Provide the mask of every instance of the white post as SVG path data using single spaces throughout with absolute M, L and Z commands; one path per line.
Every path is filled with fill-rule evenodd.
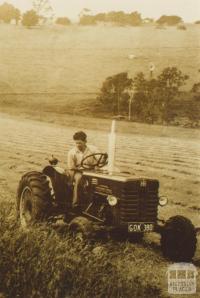
M 153 78 L 153 74 L 155 69 L 155 67 L 154 63 L 151 62 L 149 65 L 150 75 L 151 80 Z
M 115 132 L 116 122 L 114 119 L 112 122 L 111 131 L 108 138 L 108 171 L 111 176 L 114 170 L 115 153 L 116 149 L 116 134 Z
M 129 96 L 129 101 L 128 116 L 128 120 L 131 121 L 132 113 L 132 105 L 134 94 L 134 89 L 130 90 L 128 90 L 128 93 L 130 97 Z
M 128 116 L 129 121 L 131 121 L 132 113 L 132 106 L 133 94 L 135 93 L 132 93 L 129 100 L 129 118 Z

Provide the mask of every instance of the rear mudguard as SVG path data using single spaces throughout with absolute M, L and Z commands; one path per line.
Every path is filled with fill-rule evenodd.
M 52 184 L 53 190 L 55 197 L 55 202 L 58 206 L 63 207 L 71 206 L 72 194 L 72 189 L 71 180 L 69 176 L 62 168 L 55 166 L 47 166 L 43 169 L 43 173 L 50 178 Z

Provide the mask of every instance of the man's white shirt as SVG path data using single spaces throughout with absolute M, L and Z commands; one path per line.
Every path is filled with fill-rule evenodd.
M 93 154 L 101 152 L 94 146 L 92 145 L 87 145 L 84 151 L 85 152 L 80 151 L 79 149 L 75 147 L 71 149 L 68 153 L 68 169 L 71 170 L 75 169 L 80 167 L 82 160 L 87 156 Z M 96 161 L 94 157 L 91 157 L 86 160 L 87 165 L 93 165 L 95 162 Z

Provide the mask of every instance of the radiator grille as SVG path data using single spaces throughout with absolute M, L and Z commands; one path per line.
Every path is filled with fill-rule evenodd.
M 148 181 L 145 187 L 141 187 L 139 181 L 137 184 L 125 185 L 122 190 L 121 194 L 120 205 L 120 219 L 121 223 L 133 222 L 136 221 L 140 222 L 144 221 L 145 222 L 155 222 L 157 218 L 158 196 L 158 183 L 150 181 Z

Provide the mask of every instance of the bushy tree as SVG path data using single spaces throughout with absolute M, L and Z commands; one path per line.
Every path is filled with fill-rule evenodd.
M 96 22 L 106 22 L 106 14 L 104 13 L 99 13 L 95 15 L 95 18 Z
M 97 23 L 94 17 L 95 16 L 87 15 L 82 15 L 80 18 L 79 24 L 82 25 L 95 25 Z
M 142 20 L 141 15 L 137 12 L 133 12 L 129 14 L 124 13 L 123 11 L 115 12 L 114 11 L 109 13 L 106 16 L 106 21 L 109 22 L 120 25 L 126 25 L 137 26 L 142 24 Z
M 193 88 L 192 86 L 191 92 L 198 93 L 200 94 L 200 82 L 196 83 L 194 83 Z
M 165 25 L 164 24 L 171 26 L 178 25 L 178 24 L 183 22 L 182 18 L 178 16 L 174 15 L 169 16 L 165 15 L 162 15 L 156 22 L 161 25 Z
M 127 72 L 123 72 L 118 74 L 117 74 L 107 78 L 103 83 L 101 90 L 101 92 L 97 99 L 101 101 L 101 102 L 105 108 L 111 110 L 114 114 L 118 113 L 119 115 L 122 111 L 127 109 L 127 103 L 130 96 L 127 90 L 131 88 L 133 83 L 133 80 L 129 78 Z
M 126 14 L 122 11 L 114 12 L 116 11 L 112 11 L 106 14 L 106 22 L 112 23 L 115 24 L 122 25 L 126 23 Z
M 52 14 L 53 10 L 52 8 L 49 0 L 33 0 L 33 8 L 37 15 L 40 16 L 44 16 L 42 17 L 48 16 Z
M 133 81 L 134 83 L 134 91 L 135 89 L 133 104 L 132 103 L 134 115 L 136 119 L 145 122 L 153 123 L 158 120 L 159 116 L 159 111 L 160 105 L 159 107 L 158 88 L 158 84 L 157 80 L 153 79 L 147 80 L 144 75 L 143 73 L 138 73 L 134 79 Z
M 1 19 L 4 23 L 8 23 L 8 24 L 12 21 L 10 20 L 15 20 L 17 25 L 20 18 L 21 14 L 19 9 L 15 8 L 14 6 L 6 2 L 1 5 L 0 6 L 0 21 Z
M 14 12 L 14 18 L 16 22 L 16 24 L 18 24 L 20 20 L 21 16 L 21 14 L 20 10 L 16 8 Z
M 195 83 L 192 88 L 191 91 L 192 92 L 194 101 L 199 101 L 200 103 L 200 82 L 196 83 Z
M 180 92 L 180 87 L 184 85 L 186 80 L 188 79 L 188 76 L 183 74 L 182 72 L 175 67 L 166 67 L 162 72 L 156 79 L 146 79 L 143 73 L 139 73 L 134 79 L 134 85 L 135 91 L 133 105 L 133 110 L 137 119 L 147 122 L 153 123 L 158 121 L 163 122 L 169 123 L 173 120 L 176 115 L 176 111 L 174 109 L 174 101 Z
M 56 19 L 56 24 L 61 25 L 67 26 L 71 24 L 71 20 L 70 22 L 69 18 L 65 17 L 60 17 Z
M 137 26 L 141 25 L 143 21 L 141 17 L 141 14 L 136 11 L 137 12 L 133 12 L 131 13 L 127 16 L 128 20 L 128 24 L 132 25 L 133 26 Z
M 79 14 L 79 18 L 80 18 L 84 15 L 87 15 L 91 13 L 91 10 L 87 8 L 83 8 Z
M 96 15 L 93 15 L 84 13 L 80 15 L 80 24 L 83 25 L 94 25 L 98 23 L 99 22 L 105 22 L 114 24 L 122 26 L 122 25 L 126 25 L 137 26 L 142 24 L 142 19 L 140 13 L 136 12 L 133 12 L 129 14 L 125 13 L 122 11 L 110 11 L 112 12 L 104 13 L 100 13 Z
M 192 123 L 192 125 L 190 126 L 198 127 L 198 126 L 200 119 L 200 106 L 196 104 L 195 100 L 193 99 L 189 104 L 187 107 L 186 111 L 186 115 L 188 118 Z
M 22 21 L 22 25 L 24 25 L 24 26 L 29 28 L 38 24 L 39 20 L 39 17 L 35 11 L 36 10 L 31 10 L 27 11 L 26 13 L 24 13 Z
M 189 76 L 184 74 L 179 70 L 178 71 L 177 67 L 166 67 L 158 77 L 157 82 L 158 80 L 159 87 L 164 96 L 163 99 L 165 103 L 167 103 L 171 101 L 178 93 L 179 92 L 179 88 L 184 85 L 186 80 L 188 80 Z
M 183 24 L 179 24 L 177 27 L 178 30 L 187 30 L 187 27 Z

